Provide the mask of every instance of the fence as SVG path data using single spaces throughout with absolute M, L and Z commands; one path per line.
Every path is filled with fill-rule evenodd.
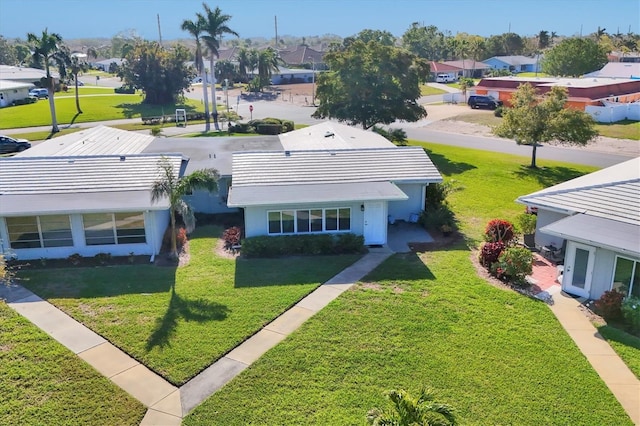
M 445 93 L 447 94 L 443 94 L 443 102 L 446 103 L 454 103 L 452 104 L 461 103 L 466 103 L 466 100 L 462 93 Z M 466 94 L 469 95 L 469 93 Z
M 594 120 L 601 123 L 611 123 L 626 120 L 640 121 L 640 103 L 636 102 L 632 103 L 619 104 L 611 103 L 605 106 L 586 106 L 585 112 L 591 115 Z

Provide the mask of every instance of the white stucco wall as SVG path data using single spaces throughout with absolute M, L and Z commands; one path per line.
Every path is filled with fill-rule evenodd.
M 1 96 L 0 99 L 0 107 L 10 106 L 14 101 L 27 98 L 29 97 L 29 87 L 23 87 L 25 88 L 20 88 L 4 89 L 0 91 Z
M 539 231 L 540 228 L 555 222 L 568 216 L 568 215 L 551 211 L 539 209 L 537 216 L 535 243 L 537 247 L 546 246 L 552 244 L 558 248 L 562 247 L 563 241 L 562 237 L 553 236 Z
M 423 184 L 397 184 L 398 188 L 402 190 L 410 198 L 405 201 L 392 201 L 388 203 L 388 214 L 396 220 L 401 220 L 408 221 L 411 214 L 419 214 L 424 208 L 423 204 L 424 186 Z
M 108 253 L 114 256 L 125 256 L 131 253 L 138 255 L 150 255 L 158 254 L 161 247 L 163 235 L 169 223 L 169 213 L 167 209 L 162 211 L 148 211 L 144 213 L 146 243 L 134 244 L 115 244 L 86 246 L 85 241 L 82 214 L 70 214 L 71 229 L 74 246 L 66 247 L 56 247 L 21 249 L 10 249 L 6 223 L 4 218 L 0 218 L 0 237 L 2 241 L 2 252 L 10 251 L 22 260 L 31 260 L 43 258 L 54 259 L 65 258 L 75 253 L 79 253 L 84 257 L 92 257 L 99 253 Z

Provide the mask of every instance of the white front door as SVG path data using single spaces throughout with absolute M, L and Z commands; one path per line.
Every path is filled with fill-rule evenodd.
M 582 297 L 589 297 L 590 288 L 594 263 L 595 253 L 595 247 L 585 245 L 573 242 L 568 242 L 562 281 L 562 288 L 567 292 Z
M 371 202 L 369 203 L 364 203 L 364 226 L 363 233 L 365 245 L 378 245 L 386 243 L 386 229 L 387 221 L 385 217 L 384 202 Z

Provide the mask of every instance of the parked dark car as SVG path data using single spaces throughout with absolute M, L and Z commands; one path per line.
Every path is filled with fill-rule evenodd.
M 31 144 L 27 140 L 23 139 L 16 139 L 6 136 L 0 135 L 0 154 L 12 153 L 17 152 L 21 152 L 31 147 Z
M 472 108 L 477 109 L 482 108 L 494 110 L 499 106 L 503 105 L 502 101 L 497 100 L 490 96 L 473 95 L 468 98 L 468 105 Z

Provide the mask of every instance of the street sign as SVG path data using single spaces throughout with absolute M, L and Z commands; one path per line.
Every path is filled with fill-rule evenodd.
M 253 107 L 251 104 L 249 107 L 250 112 L 253 112 Z

